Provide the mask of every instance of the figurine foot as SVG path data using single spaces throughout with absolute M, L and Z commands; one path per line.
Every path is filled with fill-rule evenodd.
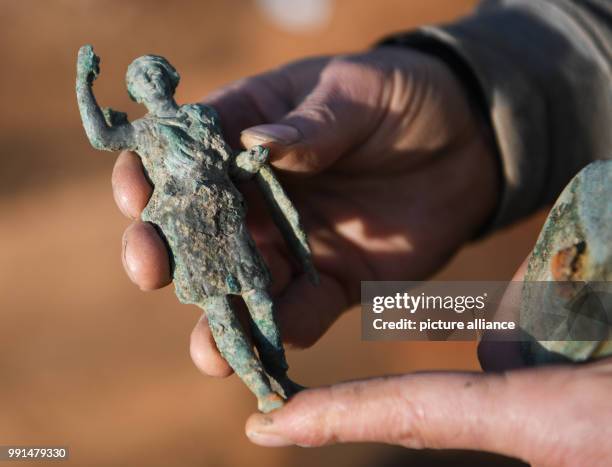
M 284 405 L 285 401 L 281 396 L 273 392 L 259 399 L 258 400 L 258 408 L 260 412 L 264 413 L 268 413 L 272 411 L 280 408 Z
M 281 395 L 286 399 L 290 398 L 298 392 L 306 388 L 298 384 L 289 379 L 286 374 L 281 377 L 276 376 L 268 375 L 270 382 L 274 391 Z

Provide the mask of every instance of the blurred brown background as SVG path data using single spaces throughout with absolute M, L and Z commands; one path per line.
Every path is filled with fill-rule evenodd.
M 102 74 L 95 87 L 100 102 L 128 112 L 133 118 L 143 111 L 128 99 L 124 86 L 124 71 L 132 59 L 147 52 L 168 56 L 183 76 L 177 101 L 194 101 L 224 83 L 306 55 L 352 51 L 367 47 L 387 32 L 448 20 L 471 11 L 474 0 L 341 0 L 318 3 L 309 24 L 295 24 L 296 18 L 282 18 L 290 1 L 131 1 L 61 0 L 47 1 L 3 0 L 0 26 L 2 108 L 0 123 L 0 444 L 59 444 L 71 447 L 71 465 L 226 466 L 249 465 L 285 466 L 460 465 L 456 453 L 418 453 L 381 445 L 350 445 L 307 450 L 298 448 L 264 449 L 250 444 L 243 433 L 243 423 L 255 407 L 255 401 L 236 377 L 217 381 L 198 374 L 188 355 L 188 337 L 199 310 L 178 304 L 171 288 L 148 294 L 139 292 L 124 275 L 120 259 L 120 235 L 128 222 L 114 207 L 109 182 L 114 155 L 94 151 L 87 142 L 79 120 L 74 93 L 75 58 L 79 45 L 92 42 L 102 59 Z M 358 312 L 347 313 L 313 349 L 288 354 L 294 378 L 305 385 L 316 386 L 353 378 L 428 369 L 479 369 L 473 343 L 361 343 Z M 448 279 L 508 279 L 531 248 L 543 219 L 542 215 L 463 250 L 440 275 Z M 481 464 L 468 455 L 465 465 L 499 465 L 491 457 L 481 456 Z

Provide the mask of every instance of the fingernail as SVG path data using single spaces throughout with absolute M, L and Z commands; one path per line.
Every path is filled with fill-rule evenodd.
M 301 139 L 301 134 L 297 129 L 291 126 L 280 124 L 266 124 L 252 127 L 245 130 L 241 133 L 241 136 L 259 142 L 276 142 L 280 144 L 287 145 L 293 144 Z
M 277 447 L 290 446 L 295 444 L 276 432 L 273 419 L 268 415 L 258 415 L 260 414 L 251 416 L 248 422 L 247 437 L 254 443 L 266 447 Z

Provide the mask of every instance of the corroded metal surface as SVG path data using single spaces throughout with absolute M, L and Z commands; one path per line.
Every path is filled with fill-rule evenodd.
M 533 342 L 524 346 L 524 352 L 528 361 L 534 364 L 560 360 L 582 361 L 612 355 L 612 337 L 606 322 L 610 317 L 601 315 L 611 308 L 609 289 L 608 285 L 612 279 L 612 161 L 600 161 L 590 164 L 574 177 L 556 202 L 549 215 L 530 258 L 526 275 L 521 312 L 521 327 L 528 333 L 535 336 L 537 327 L 547 325 L 542 316 L 542 310 L 554 310 L 555 314 L 564 318 L 556 328 L 546 331 L 560 339 Z M 589 340 L 572 339 L 572 334 L 579 325 L 582 335 L 591 336 Z M 535 281 L 547 281 L 547 285 L 528 286 Z
M 298 214 L 267 163 L 268 150 L 260 146 L 235 154 L 223 139 L 218 116 L 212 107 L 200 104 L 177 105 L 173 97 L 180 78 L 173 66 L 162 57 L 151 55 L 139 57 L 129 66 L 126 78 L 130 98 L 147 106 L 148 114 L 130 123 L 126 114 L 98 106 L 92 91 L 93 82 L 99 74 L 99 60 L 90 46 L 83 46 L 78 54 L 76 91 L 83 124 L 90 142 L 95 148 L 110 151 L 128 149 L 138 152 L 154 191 L 140 218 L 155 225 L 170 251 L 176 293 L 181 302 L 195 304 L 204 309 L 219 351 L 258 399 L 260 411 L 269 411 L 281 406 L 286 398 L 299 389 L 286 375 L 288 369 L 278 327 L 275 319 L 273 301 L 266 291 L 272 278 L 245 225 L 246 205 L 233 181 L 255 177 L 287 242 L 303 264 L 305 273 L 316 283 L 318 279 L 312 263 L 306 235 L 301 227 Z M 235 315 L 229 299 L 230 295 L 240 295 L 249 309 L 251 329 L 257 355 Z

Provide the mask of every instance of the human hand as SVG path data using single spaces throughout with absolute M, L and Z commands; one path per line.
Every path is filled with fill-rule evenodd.
M 464 449 L 487 451 L 519 458 L 535 466 L 609 466 L 612 462 L 609 394 L 612 389 L 612 358 L 588 364 L 521 369 L 517 343 L 488 341 L 480 343 L 479 356 L 483 368 L 497 369 L 498 373 L 423 373 L 345 383 L 327 387 L 302 391 L 292 398 L 284 407 L 269 414 L 253 414 L 246 423 L 246 433 L 254 443 L 269 447 L 293 445 L 312 446 L 349 442 L 381 442 L 413 448 Z M 526 269 L 526 261 L 513 280 L 522 280 Z
M 253 414 L 246 423 L 246 432 L 251 441 L 264 447 L 297 445 L 310 447 L 349 442 L 379 442 L 399 445 L 410 448 L 465 449 L 494 452 L 522 459 L 535 467 L 540 466 L 607 466 L 612 465 L 610 392 L 612 388 L 612 358 L 600 362 L 578 366 L 546 367 L 495 374 L 449 373 L 415 374 L 353 382 L 303 391 L 294 396 L 284 407 L 268 414 Z
M 303 348 L 315 342 L 345 309 L 359 300 L 361 280 L 423 279 L 438 269 L 463 243 L 474 236 L 495 208 L 498 189 L 495 157 L 488 132 L 450 69 L 439 59 L 410 49 L 386 47 L 355 55 L 303 60 L 227 86 L 205 100 L 219 112 L 227 141 L 236 148 L 240 141 L 248 148 L 261 143 L 270 149 L 271 162 L 301 215 L 312 249 L 314 262 L 320 274 L 321 284 L 315 289 L 290 258 L 285 245 L 260 199 L 249 185 L 244 187 L 249 207 L 249 227 L 272 272 L 275 302 L 284 341 Z M 124 263 L 130 278 L 144 290 L 160 288 L 170 282 L 168 256 L 163 243 L 151 226 L 136 220 L 124 234 Z M 137 219 L 152 193 L 136 154 L 123 152 L 118 158 L 113 175 L 114 196 L 123 213 Z M 217 352 L 204 316 L 192 333 L 191 354 L 199 368 L 206 373 L 223 377 L 232 371 Z
M 100 73 L 99 65 L 99 57 L 95 54 L 91 45 L 84 45 L 79 50 L 77 60 L 77 81 L 91 85 Z

